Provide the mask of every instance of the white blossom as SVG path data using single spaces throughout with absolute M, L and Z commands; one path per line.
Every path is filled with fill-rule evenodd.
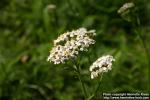
M 91 73 L 91 79 L 93 79 L 99 76 L 101 73 L 106 72 L 107 72 L 112 69 L 112 61 L 114 61 L 116 60 L 112 57 L 114 56 L 108 55 L 104 56 L 103 56 L 99 58 L 91 65 L 89 69 Z
M 130 3 L 125 3 L 118 11 L 119 14 L 125 13 L 127 11 L 131 8 L 135 6 L 133 2 L 128 2 Z
M 56 5 L 53 4 L 49 4 L 47 7 L 48 10 L 51 11 L 55 10 L 56 9 Z
M 79 29 L 71 31 L 72 32 L 67 32 L 61 35 L 55 40 L 54 41 L 54 46 L 50 52 L 50 54 L 47 59 L 47 61 L 53 62 L 55 64 L 63 63 L 67 60 L 71 59 L 72 58 L 76 58 L 80 50 L 81 51 L 87 51 L 87 48 L 91 45 L 95 43 L 95 42 L 96 41 L 91 38 L 96 34 L 94 30 L 87 31 L 85 28 L 79 28 Z M 61 43 L 62 42 L 64 43 Z
M 87 37 L 94 36 L 96 34 L 95 31 L 95 30 L 86 31 L 88 30 L 85 28 L 79 28 L 79 29 L 71 31 L 72 32 L 67 32 L 61 35 L 55 40 L 54 41 L 54 45 L 56 45 L 60 43 L 60 42 L 64 42 L 74 38 L 78 40 L 79 39 L 84 38 L 82 37 Z

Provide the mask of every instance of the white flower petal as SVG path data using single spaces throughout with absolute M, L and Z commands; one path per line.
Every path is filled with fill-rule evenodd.
M 92 79 L 98 77 L 98 75 L 104 72 L 107 72 L 112 69 L 112 61 L 114 61 L 116 60 L 112 57 L 114 56 L 107 55 L 105 56 L 103 56 L 99 58 L 91 65 L 89 69 L 91 73 L 91 77 Z

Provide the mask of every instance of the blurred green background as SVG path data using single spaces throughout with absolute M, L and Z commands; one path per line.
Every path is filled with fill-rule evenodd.
M 83 100 L 83 95 L 81 87 L 77 77 L 68 67 L 72 65 L 54 65 L 46 61 L 49 54 L 49 51 L 52 47 L 54 38 L 55 40 L 59 34 L 68 31 L 82 27 L 86 27 L 88 29 L 95 29 L 97 34 L 95 38 L 96 44 L 90 48 L 88 52 L 83 53 L 79 56 L 83 76 L 88 92 L 91 93 L 97 84 L 97 80 L 90 80 L 89 66 L 99 57 L 105 54 L 111 54 L 115 56 L 116 61 L 113 65 L 113 69 L 108 73 L 104 74 L 98 94 L 96 99 L 100 99 L 101 92 L 150 92 L 149 83 L 149 68 L 147 55 L 140 39 L 134 31 L 132 23 L 124 20 L 117 14 L 117 10 L 126 2 L 132 1 L 130 0 L 1 0 L 0 3 L 0 100 Z M 142 35 L 147 46 L 148 51 L 150 51 L 150 0 L 131 0 L 134 1 L 139 10 L 138 13 L 141 23 Z

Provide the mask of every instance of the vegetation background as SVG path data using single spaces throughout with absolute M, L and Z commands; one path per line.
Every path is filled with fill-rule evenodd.
M 80 55 L 80 60 L 82 72 L 88 92 L 91 93 L 97 84 L 97 80 L 90 80 L 89 66 L 99 57 L 105 54 L 113 54 L 116 60 L 113 66 L 113 70 L 106 74 L 104 74 L 97 97 L 99 100 L 102 92 L 150 92 L 149 84 L 149 68 L 147 55 L 140 39 L 134 31 L 133 23 L 123 20 L 117 13 L 117 11 L 124 3 L 132 1 L 130 0 L 0 0 L 0 100 L 83 100 L 83 95 L 80 84 L 77 77 L 68 67 L 72 65 L 54 65 L 46 61 L 49 54 L 49 51 L 52 47 L 53 40 L 57 38 L 58 35 L 64 32 L 83 27 L 90 29 L 95 29 L 97 34 L 96 38 L 96 44 L 86 52 Z M 150 51 L 150 0 L 132 0 L 138 8 L 139 9 L 138 13 L 141 23 L 142 35 L 147 46 L 148 51 Z

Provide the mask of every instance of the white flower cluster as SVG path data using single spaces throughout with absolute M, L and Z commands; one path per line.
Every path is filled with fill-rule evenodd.
M 125 13 L 127 11 L 131 8 L 135 6 L 133 2 L 128 2 L 130 3 L 125 3 L 118 11 L 119 14 Z
M 54 62 L 54 64 L 64 63 L 65 61 L 69 59 L 74 58 L 76 57 L 79 51 L 87 51 L 87 49 L 90 45 L 96 43 L 94 42 L 96 41 L 91 38 L 96 34 L 95 31 L 96 30 L 92 30 L 88 31 L 84 28 L 79 28 L 79 29 L 71 31 L 72 32 L 67 32 L 61 35 L 55 40 L 54 41 L 54 46 L 50 52 L 50 55 L 48 56 L 47 61 Z
M 89 71 L 90 69 L 91 75 L 91 79 L 93 79 L 99 76 L 101 73 L 106 72 L 107 72 L 112 69 L 112 61 L 114 61 L 116 60 L 112 57 L 114 56 L 107 55 L 105 56 L 103 56 L 99 58 L 91 65 Z

